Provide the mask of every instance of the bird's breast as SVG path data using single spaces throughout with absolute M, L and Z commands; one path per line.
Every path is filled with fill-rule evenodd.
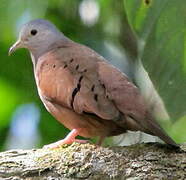
M 50 100 L 55 101 L 62 105 L 69 107 L 71 102 L 72 94 L 74 87 L 74 81 L 72 76 L 68 69 L 64 68 L 64 64 L 62 62 L 55 60 L 51 61 L 47 60 L 37 65 L 35 72 L 35 76 L 38 92 L 40 97 L 42 101 L 43 97 Z

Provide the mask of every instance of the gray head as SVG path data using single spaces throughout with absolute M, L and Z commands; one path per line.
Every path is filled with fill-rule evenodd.
M 37 19 L 29 22 L 24 25 L 23 26 L 19 34 L 19 37 L 16 43 L 10 48 L 9 53 L 10 54 L 16 50 L 17 49 L 22 48 L 26 48 L 36 57 L 38 57 L 49 50 L 52 46 L 54 44 L 60 41 L 67 41 L 67 39 L 53 24 L 48 21 L 41 19 Z

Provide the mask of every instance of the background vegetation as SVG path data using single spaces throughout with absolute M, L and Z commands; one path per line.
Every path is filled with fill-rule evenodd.
M 76 41 L 87 45 L 97 51 L 127 74 L 133 82 L 137 84 L 152 107 L 154 113 L 171 136 L 178 142 L 182 142 L 186 141 L 186 135 L 185 131 L 186 127 L 186 53 L 186 1 L 182 0 L 94 0 L 40 0 L 36 1 L 30 0 L 0 0 L 0 143 L 0 149 L 17 148 L 28 148 L 45 144 L 58 140 L 65 136 L 68 131 L 61 125 L 47 112 L 39 99 L 37 92 L 29 53 L 25 50 L 19 50 L 9 58 L 7 54 L 9 48 L 15 41 L 21 25 L 30 20 L 36 18 L 44 18 L 53 22 L 67 36 Z M 154 89 L 148 77 L 148 74 L 154 85 Z M 171 127 L 166 124 L 173 123 Z M 163 107 L 163 101 L 167 110 Z M 141 66 L 141 61 L 145 69 Z

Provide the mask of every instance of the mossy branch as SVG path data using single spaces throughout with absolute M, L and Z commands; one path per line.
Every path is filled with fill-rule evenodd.
M 37 179 L 44 180 L 59 179 L 126 179 L 131 177 L 141 179 L 186 179 L 186 150 L 186 146 L 183 145 L 182 150 L 173 150 L 169 149 L 164 145 L 159 145 L 155 143 L 147 144 L 141 144 L 125 147 L 114 147 L 106 148 L 88 144 L 79 144 L 75 143 L 69 146 L 63 147 L 53 150 L 46 149 L 26 150 L 12 150 L 0 153 L 0 179 L 20 179 L 18 180 L 27 179 L 25 180 Z

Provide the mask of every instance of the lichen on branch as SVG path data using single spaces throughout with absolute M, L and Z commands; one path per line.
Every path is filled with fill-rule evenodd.
M 124 147 L 113 147 L 105 148 L 90 144 L 81 144 L 75 143 L 69 146 L 64 146 L 60 148 L 52 150 L 48 149 L 20 150 L 12 150 L 0 153 L 0 178 L 7 179 L 37 179 L 75 179 L 102 179 L 103 177 L 106 179 L 126 179 L 131 177 L 136 178 L 149 179 L 153 178 L 164 179 L 182 179 L 186 178 L 186 150 L 186 146 L 182 145 L 182 150 L 176 150 L 170 149 L 165 145 L 160 145 L 156 143 L 146 144 L 140 144 Z

